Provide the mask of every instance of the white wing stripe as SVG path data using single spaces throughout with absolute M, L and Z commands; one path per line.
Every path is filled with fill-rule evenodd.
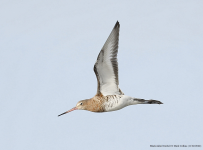
M 96 62 L 94 68 L 95 73 L 97 77 L 98 83 L 98 87 L 97 94 L 103 94 L 104 96 L 109 95 L 118 95 L 123 94 L 119 88 L 118 87 L 118 71 L 117 54 L 118 50 L 119 32 L 119 26 L 120 28 L 119 22 L 117 22 L 108 38 L 99 54 Z

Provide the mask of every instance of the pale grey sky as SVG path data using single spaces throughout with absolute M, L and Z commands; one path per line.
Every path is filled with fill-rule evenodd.
M 101 150 L 124 149 L 129 150 L 164 149 L 162 148 L 150 148 L 150 145 L 198 144 L 203 146 L 202 108 L 203 98 L 203 0 L 143 0 L 123 1 L 115 0 L 111 1 L 77 0 L 73 1 L 67 0 L 56 1 L 52 0 L 19 1 L 9 0 L 0 0 L 0 7 L 0 125 L 0 147 L 4 150 L 82 150 L 94 149 Z M 93 69 L 97 56 L 117 20 L 120 22 L 120 39 L 118 56 L 120 88 L 127 95 L 140 98 L 161 100 L 165 105 L 140 105 L 130 106 L 118 111 L 106 113 L 94 113 L 86 111 L 75 111 L 60 117 L 58 115 L 75 106 L 78 101 L 93 97 L 96 93 L 96 79 Z

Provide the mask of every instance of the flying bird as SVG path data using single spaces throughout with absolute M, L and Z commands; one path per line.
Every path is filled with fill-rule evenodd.
M 162 102 L 155 100 L 148 100 L 131 97 L 124 94 L 119 87 L 118 71 L 117 52 L 118 54 L 119 33 L 120 25 L 118 21 L 117 21 L 113 29 L 101 50 L 98 56 L 95 64 L 93 69 L 95 73 L 97 80 L 97 91 L 96 95 L 92 98 L 84 100 L 79 101 L 75 107 L 57 116 L 60 116 L 70 112 L 74 110 L 86 110 L 94 112 L 104 112 L 115 111 L 123 108 L 130 105 L 143 104 L 163 104 Z

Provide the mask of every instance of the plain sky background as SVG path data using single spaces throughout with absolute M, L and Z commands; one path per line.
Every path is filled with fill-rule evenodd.
M 102 0 L 98 1 L 92 0 L 59 0 L 37 0 L 33 1 L 21 0 L 0 0 L 0 149 L 5 150 L 98 150 L 110 150 L 115 149 L 120 150 L 173 149 L 175 148 L 150 148 L 150 145 L 187 145 L 194 144 L 203 145 L 203 121 L 202 117 L 203 109 L 203 0 L 134 0 L 130 1 L 112 0 Z M 86 111 L 75 111 L 60 117 L 56 116 L 76 106 L 77 101 L 93 97 L 96 93 L 97 83 L 93 68 L 98 54 L 118 19 L 120 23 L 120 38 L 118 55 L 120 88 L 127 95 L 139 98 L 162 100 L 163 105 L 139 105 L 129 106 L 121 110 L 107 113 L 94 113 Z

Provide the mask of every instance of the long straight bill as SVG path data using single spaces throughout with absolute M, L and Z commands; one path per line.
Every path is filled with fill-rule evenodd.
M 57 116 L 59 116 L 63 115 L 72 111 L 77 110 L 77 108 L 75 107 L 59 115 Z

